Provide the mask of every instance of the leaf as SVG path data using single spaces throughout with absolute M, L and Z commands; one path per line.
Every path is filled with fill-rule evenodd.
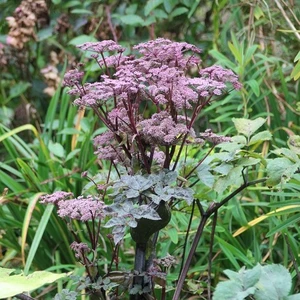
M 89 10 L 85 9 L 75 9 L 71 10 L 72 15 L 73 14 L 77 14 L 84 15 L 84 14 L 89 15 L 93 14 L 93 12 Z
M 29 292 L 33 290 L 37 289 L 45 285 L 53 282 L 59 279 L 64 278 L 69 275 L 65 273 L 54 273 L 43 271 L 37 271 L 25 277 L 24 274 L 14 275 L 10 275 L 12 269 L 8 269 L 0 268 L 0 298 L 5 298 L 12 297 L 18 294 L 25 292 Z
M 254 295 L 256 300 L 268 300 L 281 299 L 284 297 L 288 296 L 291 289 L 292 283 L 291 275 L 286 268 L 280 265 L 273 264 L 269 265 L 263 267 L 261 276 L 259 282 L 255 286 L 257 289 Z
M 238 133 L 242 133 L 243 134 L 248 138 L 263 125 L 266 121 L 266 119 L 259 117 L 258 119 L 252 120 L 241 118 L 233 118 L 232 120 Z
M 37 35 L 38 37 L 38 41 L 40 42 L 47 39 L 53 35 L 53 28 L 49 26 L 49 27 L 39 30 Z
M 245 288 L 249 288 L 254 286 L 259 280 L 261 276 L 262 270 L 262 268 L 260 264 L 257 264 L 255 267 L 249 270 L 243 270 L 243 269 L 239 271 L 241 277 L 242 283 Z
M 140 25 L 140 26 L 144 25 L 144 21 L 140 16 L 133 14 L 128 14 L 130 15 L 121 16 L 120 19 L 124 24 L 129 25 L 135 26 L 136 24 L 136 26 Z
M 67 43 L 70 45 L 76 45 L 74 46 L 78 45 L 88 42 L 97 42 L 98 40 L 92 36 L 86 35 L 80 35 L 72 39 Z
M 197 175 L 201 182 L 207 186 L 211 188 L 212 188 L 215 180 L 215 177 L 211 174 L 210 170 L 210 166 L 208 164 L 202 163 L 197 169 Z
M 235 185 L 240 185 L 242 181 L 242 176 L 241 176 L 243 168 L 244 167 L 240 165 L 231 169 L 229 173 L 225 176 L 218 179 L 215 183 L 213 188 L 218 194 L 222 194 L 226 189 L 228 187 L 232 185 L 237 186 Z
M 282 155 L 286 157 L 295 162 L 299 162 L 299 159 L 296 153 L 287 148 L 279 148 L 272 151 L 272 152 L 277 155 Z
M 238 283 L 234 281 L 227 281 L 225 282 L 220 282 L 217 286 L 215 291 L 213 295 L 213 300 L 244 300 L 247 296 L 252 295 L 253 295 L 255 291 L 254 287 L 248 288 L 250 289 L 244 290 L 244 289 L 241 283 Z
M 17 97 L 24 93 L 31 85 L 30 83 L 26 82 L 24 82 L 20 81 L 12 86 L 9 93 L 9 99 L 12 99 Z
M 292 135 L 294 136 L 290 136 L 287 143 L 289 148 L 295 153 L 299 155 L 300 155 L 300 136 L 298 135 Z
M 249 222 L 248 223 L 247 225 L 243 226 L 239 229 L 233 234 L 233 237 L 235 237 L 239 235 L 247 230 L 252 227 L 256 225 L 266 219 L 273 216 L 277 215 L 286 214 L 286 212 L 288 209 L 290 213 L 292 209 L 293 210 L 299 210 L 300 205 L 291 205 L 287 206 L 281 207 L 268 213 L 264 215 L 259 216 L 259 217 L 254 219 Z M 281 213 L 282 212 L 284 213 Z M 270 236 L 270 233 L 269 234 Z
M 80 134 L 80 131 L 74 128 L 70 127 L 69 128 L 65 128 L 57 133 L 58 135 L 61 134 L 72 135 L 76 134 Z
M 178 2 L 177 0 L 164 0 L 163 3 L 164 3 L 164 7 L 167 13 L 171 13 L 171 12 Z
M 260 94 L 260 88 L 259 84 L 256 80 L 252 79 L 250 80 L 245 82 L 245 84 L 249 85 L 250 86 L 252 90 L 256 97 L 257 95 L 257 98 Z
M 65 151 L 63 147 L 60 143 L 53 143 L 51 140 L 48 145 L 49 151 L 58 157 L 62 158 L 65 157 Z
M 233 70 L 236 68 L 236 64 L 229 60 L 226 56 L 222 54 L 218 51 L 215 49 L 211 50 L 209 52 L 210 56 L 211 55 L 218 60 L 218 63 L 220 63 L 229 68 Z
M 256 5 L 254 9 L 254 16 L 258 21 L 261 17 L 265 17 L 264 16 L 263 10 L 259 7 L 261 6 Z
M 295 163 L 286 158 L 276 158 L 271 160 L 267 160 L 267 170 L 268 178 L 266 182 L 267 186 L 274 186 L 280 183 L 284 183 L 290 179 L 294 173 L 298 170 L 299 166 L 299 163 Z
M 167 234 L 170 238 L 173 243 L 176 244 L 178 243 L 178 230 L 177 232 L 176 228 L 171 228 L 167 230 Z
M 232 42 L 228 42 L 228 46 L 230 50 L 234 57 L 241 66 L 243 63 L 243 55 L 240 49 L 236 48 L 233 44 Z
M 292 71 L 291 76 L 295 81 L 299 79 L 300 77 L 300 59 L 295 66 Z
M 28 274 L 30 268 L 35 255 L 37 250 L 39 246 L 43 235 L 50 218 L 52 212 L 54 208 L 54 205 L 47 205 L 45 210 L 40 220 L 37 228 L 35 231 L 34 239 L 33 240 L 28 254 L 26 263 L 24 269 L 24 274 Z
M 186 7 L 179 7 L 177 8 L 170 14 L 170 18 L 173 18 L 180 15 L 184 14 L 189 11 Z
M 299 59 L 300 61 L 300 51 L 299 51 L 294 59 L 294 62 L 298 61 Z
M 147 16 L 157 7 L 163 3 L 165 1 L 161 0 L 148 0 L 145 6 L 144 11 L 144 15 Z
M 255 144 L 259 142 L 262 142 L 267 140 L 271 140 L 272 138 L 272 134 L 267 130 L 265 131 L 263 131 L 258 133 L 253 136 L 252 137 L 249 142 L 248 145 L 249 146 L 253 144 Z
M 296 224 L 298 224 L 300 220 L 300 213 L 296 214 L 292 216 L 289 216 L 288 219 L 284 220 L 285 221 L 280 221 L 280 223 L 267 233 L 266 237 L 269 237 L 273 235 L 277 232 L 282 232 L 287 228 L 291 226 L 292 227 Z M 300 211 L 300 208 L 299 209 Z

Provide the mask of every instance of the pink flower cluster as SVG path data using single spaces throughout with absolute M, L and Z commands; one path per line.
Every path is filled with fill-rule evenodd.
M 102 219 L 105 215 L 104 210 L 105 204 L 97 198 L 93 196 L 86 196 L 88 197 L 80 196 L 74 199 L 67 199 L 74 195 L 70 192 L 58 191 L 51 194 L 49 194 L 41 197 L 40 203 L 45 204 L 54 204 L 58 206 L 58 215 L 63 218 L 67 217 L 67 218 L 79 220 L 86 221 L 98 218 Z
M 124 56 L 125 49 L 111 40 L 94 43 L 86 43 L 79 46 L 80 50 L 97 52 L 91 56 L 97 61 L 102 72 L 99 81 L 92 83 L 81 83 L 83 74 L 77 70 L 69 71 L 65 77 L 65 85 L 71 88 L 68 93 L 79 97 L 73 102 L 77 105 L 91 107 L 109 131 L 95 138 L 94 143 L 97 148 L 96 153 L 99 159 L 105 159 L 121 163 L 129 169 L 133 158 L 140 160 L 141 165 L 148 166 L 148 171 L 155 159 L 159 157 L 160 164 L 163 157 L 168 160 L 163 166 L 167 167 L 175 152 L 174 148 L 162 155 L 162 147 L 171 147 L 197 139 L 194 133 L 193 126 L 202 109 L 219 95 L 225 94 L 230 86 L 237 90 L 241 88 L 238 78 L 232 71 L 217 66 L 201 69 L 199 55 L 202 51 L 195 46 L 187 43 L 175 42 L 161 38 L 134 46 L 134 55 Z M 206 133 L 201 137 L 216 143 L 216 138 Z M 105 52 L 109 53 L 108 57 Z
M 138 128 L 140 128 L 140 133 L 144 140 L 150 143 L 157 145 L 176 145 L 185 134 L 189 132 L 186 125 L 180 123 L 176 123 L 172 118 L 165 110 L 159 113 L 153 114 L 151 118 L 142 121 L 138 123 Z
M 104 218 L 105 214 L 103 210 L 105 206 L 103 202 L 92 196 L 82 197 L 84 196 L 80 196 L 75 199 L 62 201 L 58 202 L 58 215 L 62 218 L 67 218 L 74 219 L 82 221 L 88 221 L 93 219 Z
M 65 200 L 73 196 L 73 193 L 69 192 L 59 191 L 57 191 L 52 194 L 45 195 L 41 197 L 41 199 L 40 203 L 45 204 L 52 204 L 57 205 L 59 201 Z

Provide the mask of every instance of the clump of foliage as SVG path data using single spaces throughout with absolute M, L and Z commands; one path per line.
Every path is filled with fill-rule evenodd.
M 275 264 L 262 266 L 259 264 L 251 269 L 247 270 L 243 268 L 238 272 L 234 272 L 230 270 L 225 270 L 224 273 L 229 277 L 228 281 L 221 282 L 218 284 L 214 293 L 213 300 L 230 300 L 237 299 L 243 300 L 243 299 L 266 300 L 295 300 L 300 299 L 300 294 L 291 295 L 289 296 L 292 286 L 292 279 L 291 275 L 285 267 Z

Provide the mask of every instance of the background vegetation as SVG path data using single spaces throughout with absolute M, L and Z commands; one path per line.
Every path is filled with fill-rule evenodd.
M 266 127 L 273 135 L 272 140 L 260 144 L 259 152 L 267 158 L 273 155 L 271 151 L 278 147 L 285 147 L 290 137 L 300 132 L 299 111 L 300 88 L 299 81 L 300 4 L 298 0 L 256 0 L 250 1 L 228 0 L 210 1 L 200 0 L 98 1 L 89 0 L 81 1 L 29 1 L 0 0 L 0 7 L 0 178 L 0 267 L 23 269 L 25 273 L 38 270 L 48 270 L 58 272 L 74 271 L 80 275 L 84 270 L 77 264 L 69 245 L 72 239 L 64 222 L 51 212 L 51 208 L 40 205 L 38 200 L 41 195 L 56 190 L 72 190 L 76 196 L 91 187 L 89 180 L 79 175 L 88 169 L 90 176 L 100 175 L 91 139 L 103 129 L 95 130 L 98 121 L 88 110 L 84 116 L 72 104 L 72 100 L 61 86 L 61 79 L 66 70 L 75 66 L 82 57 L 75 45 L 88 41 L 112 39 L 127 47 L 158 37 L 162 37 L 194 44 L 204 50 L 201 55 L 204 67 L 217 63 L 235 71 L 243 84 L 243 89 L 213 103 L 202 114 L 199 130 L 210 127 L 222 134 L 231 135 L 236 134 L 232 118 L 267 118 Z M 238 270 L 243 266 L 251 268 L 258 264 L 282 263 L 292 273 L 293 292 L 299 292 L 300 276 L 299 272 L 300 208 L 299 200 L 300 178 L 296 176 L 276 190 L 263 186 L 251 187 L 231 200 L 219 213 L 213 248 L 212 278 L 213 286 L 224 279 L 222 273 L 225 269 Z M 159 250 L 159 256 L 174 255 L 179 263 L 169 270 L 168 285 L 172 295 L 172 280 L 177 280 L 190 213 L 188 208 L 183 211 L 174 212 L 170 224 L 163 230 Z M 208 224 L 193 261 L 184 290 L 186 299 L 207 299 L 207 263 L 210 250 L 210 228 Z M 134 259 L 129 236 L 124 242 L 125 252 L 120 251 L 120 263 L 123 268 L 130 268 Z M 64 283 L 60 282 L 37 291 L 34 295 L 49 299 L 62 289 Z M 103 260 L 104 269 L 109 263 L 113 248 L 104 235 L 101 255 L 108 260 Z M 195 212 L 187 246 L 187 252 L 198 224 L 199 213 Z M 84 67 L 93 76 L 96 66 L 91 62 Z M 203 191 L 206 201 L 212 201 L 214 195 Z M 108 171 L 108 166 L 102 163 L 101 168 L 104 173 Z M 197 150 L 190 157 L 198 157 Z M 69 281 L 68 288 L 75 288 Z M 267 214 L 279 208 L 277 213 Z

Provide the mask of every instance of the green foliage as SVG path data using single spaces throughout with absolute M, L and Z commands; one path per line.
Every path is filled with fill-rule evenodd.
M 214 293 L 213 300 L 240 300 L 247 299 L 250 295 L 252 299 L 259 300 L 277 300 L 300 299 L 300 294 L 288 296 L 292 286 L 292 280 L 291 275 L 285 267 L 275 264 L 263 266 L 257 264 L 254 268 L 246 270 L 244 267 L 238 272 L 234 272 L 230 270 L 225 270 L 224 272 L 228 277 L 230 281 L 221 282 L 218 284 Z
M 25 277 L 24 274 L 10 275 L 15 272 L 15 269 L 0 268 L 0 297 L 5 298 L 12 297 L 18 294 L 25 292 L 29 292 L 37 289 L 45 285 L 45 284 L 49 284 L 60 279 L 66 278 L 69 275 L 65 273 L 54 273 L 43 271 L 37 271 Z

